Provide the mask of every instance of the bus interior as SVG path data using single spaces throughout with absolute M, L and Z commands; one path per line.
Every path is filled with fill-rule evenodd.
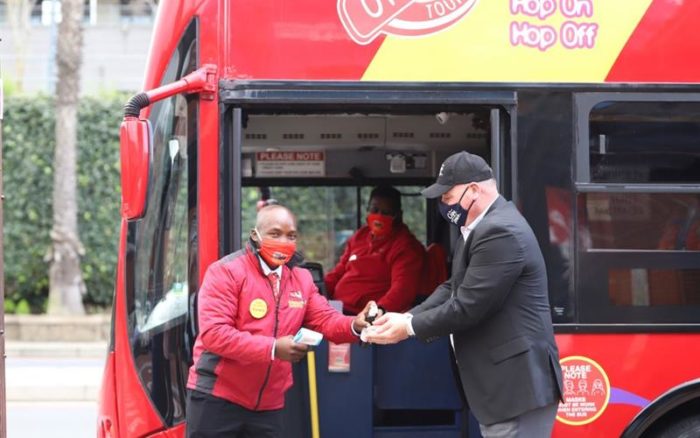
M 493 164 L 492 156 L 500 152 L 499 135 L 491 135 L 501 113 L 490 106 L 473 106 L 441 108 L 424 107 L 398 111 L 394 108 L 374 108 L 349 112 L 281 111 L 246 111 L 241 114 L 241 215 L 240 244 L 244 245 L 253 226 L 259 201 L 270 198 L 290 208 L 298 218 L 299 246 L 307 261 L 315 264 L 314 278 L 320 290 L 324 291 L 323 274 L 336 264 L 348 238 L 365 223 L 370 191 L 376 185 L 392 185 L 402 193 L 403 221 L 424 246 L 440 245 L 445 272 L 449 271 L 450 248 L 459 231 L 441 219 L 435 200 L 426 200 L 419 191 L 436 180 L 441 162 L 450 155 L 463 150 L 480 155 Z M 316 350 L 316 384 L 310 386 L 306 362 L 294 367 L 295 385 L 287 396 L 285 421 L 290 432 L 309 437 L 309 388 L 316 388 L 321 436 L 432 436 L 437 436 L 449 429 L 459 433 L 469 427 L 470 422 L 451 363 L 449 342 L 446 338 L 431 344 L 410 341 L 396 346 L 350 347 L 347 371 L 339 372 L 333 366 L 326 342 Z M 420 379 L 427 368 L 438 371 L 433 379 Z M 424 299 L 432 290 L 419 291 L 417 300 Z M 350 412 L 343 408 L 349 403 L 357 407 Z M 405 385 L 423 380 L 420 385 Z
M 269 197 L 291 208 L 297 216 L 300 233 L 300 247 L 307 260 L 320 263 L 326 271 L 334 266 L 348 237 L 364 224 L 370 190 L 377 185 L 394 185 L 402 194 L 403 219 L 416 237 L 426 246 L 436 242 L 447 249 L 456 230 L 450 230 L 441 220 L 434 200 L 427 200 L 420 195 L 420 190 L 435 181 L 440 164 L 447 156 L 462 150 L 481 155 L 489 162 L 491 157 L 489 110 L 485 108 L 464 109 L 459 112 L 439 112 L 424 114 L 359 113 L 345 114 L 249 114 L 243 134 L 242 150 L 241 241 L 245 242 L 254 223 L 257 201 Z

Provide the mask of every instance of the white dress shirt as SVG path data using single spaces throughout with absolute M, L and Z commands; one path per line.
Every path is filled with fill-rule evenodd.
M 460 227 L 461 232 L 464 240 L 466 242 L 470 233 L 478 224 L 484 217 L 487 212 L 498 198 L 494 198 L 494 200 L 490 203 L 488 205 L 477 218 L 474 219 L 470 225 Z
M 277 274 L 277 290 L 279 290 L 280 282 L 281 282 L 282 270 L 282 265 L 277 266 L 275 269 L 271 269 L 263 259 L 259 256 L 258 256 L 260 264 L 261 267 L 265 276 L 265 277 L 269 277 L 269 274 L 273 272 Z
M 275 269 L 271 269 L 263 259 L 258 255 L 259 262 L 265 276 L 265 277 L 269 277 L 269 274 L 273 272 L 277 274 L 277 290 L 280 290 L 280 286 L 282 273 L 282 265 L 277 266 Z M 274 360 L 275 354 L 276 340 L 275 340 L 272 347 L 271 354 L 271 359 Z

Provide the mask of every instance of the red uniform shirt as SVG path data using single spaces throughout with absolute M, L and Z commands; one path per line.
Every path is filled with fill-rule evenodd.
M 358 339 L 351 331 L 352 317 L 344 316 L 331 307 L 325 298 L 320 295 L 308 270 L 284 265 L 281 276 L 279 300 L 276 300 L 270 281 L 263 274 L 258 257 L 249 247 L 221 259 L 208 268 L 198 294 L 199 333 L 195 343 L 193 356 L 194 364 L 190 369 L 187 387 L 225 399 L 251 410 L 266 410 L 279 409 L 284 406 L 284 394 L 292 385 L 291 363 L 277 359 L 272 360 L 272 349 L 275 338 L 294 334 L 303 326 L 321 332 L 327 339 L 337 343 L 353 342 Z
M 418 291 L 425 260 L 425 249 L 404 224 L 399 224 L 390 235 L 383 238 L 373 238 L 368 227 L 364 225 L 350 238 L 338 264 L 324 277 L 329 296 L 342 301 L 346 311 L 360 313 L 368 301 L 373 300 L 388 311 L 401 312 L 411 308 Z

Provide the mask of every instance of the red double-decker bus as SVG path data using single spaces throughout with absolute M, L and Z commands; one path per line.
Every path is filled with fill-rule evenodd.
M 502 194 L 516 203 L 535 231 L 547 263 L 550 300 L 564 375 L 564 390 L 553 437 L 699 436 L 700 424 L 700 360 L 695 347 L 700 340 L 700 65 L 700 2 L 664 0 L 268 0 L 162 0 L 160 4 L 142 92 L 128 103 L 122 129 L 122 216 L 112 334 L 101 393 L 98 426 L 99 437 L 181 437 L 185 428 L 185 385 L 196 328 L 196 291 L 208 264 L 241 247 L 261 196 L 304 207 L 298 212 L 304 253 L 324 270 L 332 267 L 345 239 L 359 226 L 370 187 L 383 182 L 402 190 L 406 222 L 423 242 L 450 248 L 456 232 L 441 220 L 434 203 L 413 195 L 435 179 L 441 160 L 460 149 L 483 155 L 493 168 Z M 435 386 L 427 397 L 381 390 L 392 377 L 391 359 L 400 360 L 399 347 L 425 358 L 426 347 L 408 342 L 407 346 L 352 348 L 343 373 L 334 373 L 325 350 L 318 350 L 311 372 L 296 379 L 297 400 L 286 404 L 303 423 L 291 436 L 479 436 L 459 399 Z M 416 382 L 430 378 L 446 347 L 415 366 Z

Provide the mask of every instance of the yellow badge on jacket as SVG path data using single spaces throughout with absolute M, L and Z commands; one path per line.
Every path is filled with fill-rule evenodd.
M 257 298 L 251 302 L 249 309 L 250 313 L 253 318 L 260 319 L 264 317 L 267 313 L 268 309 L 267 303 L 263 299 Z

